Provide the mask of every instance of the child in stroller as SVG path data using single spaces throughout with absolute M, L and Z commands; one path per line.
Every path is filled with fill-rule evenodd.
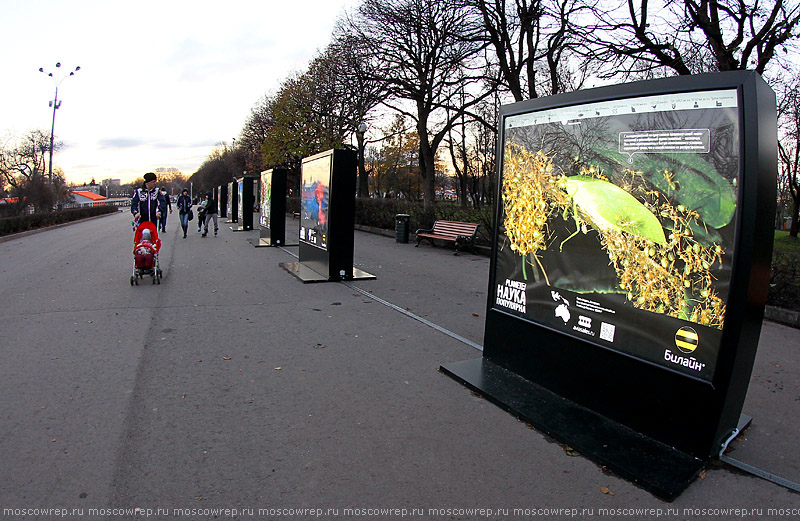
M 138 284 L 138 280 L 147 275 L 151 276 L 154 284 L 159 284 L 162 277 L 162 272 L 159 266 L 158 259 L 158 254 L 161 244 L 156 227 L 153 223 L 146 221 L 138 225 L 135 232 L 133 253 L 134 257 L 133 272 L 130 281 L 131 285 Z

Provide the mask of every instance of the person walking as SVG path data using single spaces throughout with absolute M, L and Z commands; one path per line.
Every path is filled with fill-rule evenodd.
M 217 203 L 217 202 L 213 197 L 211 192 L 207 192 L 206 197 L 205 215 L 204 224 L 205 222 L 204 231 L 201 237 L 206 237 L 208 232 L 209 223 L 213 217 L 214 225 L 214 235 L 216 236 L 218 232 Z
M 205 220 L 205 210 L 207 203 L 205 196 L 201 196 L 197 204 L 198 209 L 197 233 L 201 232 L 203 224 Z
M 176 203 L 179 210 L 179 217 L 182 229 L 183 229 L 183 238 L 187 238 L 188 225 L 191 209 L 193 205 L 187 189 L 184 188 Z
M 161 217 L 159 219 L 160 231 L 165 232 L 166 230 L 166 223 L 168 215 L 172 213 L 173 211 L 171 203 L 171 199 L 167 192 L 166 186 L 161 188 L 161 193 L 163 197 L 163 206 L 164 207 L 160 208 L 161 213 Z
M 135 190 L 131 200 L 131 211 L 135 220 L 141 222 L 148 221 L 154 224 L 158 230 L 158 221 L 162 214 L 160 208 L 166 208 L 166 203 L 163 196 L 156 186 L 156 176 L 154 172 L 149 172 L 144 175 L 144 181 L 141 187 Z

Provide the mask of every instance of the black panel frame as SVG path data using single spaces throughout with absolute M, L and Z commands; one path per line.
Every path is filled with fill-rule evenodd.
M 712 382 L 699 380 L 619 351 L 601 348 L 595 343 L 577 338 L 498 309 L 492 302 L 496 285 L 499 227 L 502 211 L 501 194 L 502 160 L 498 161 L 498 181 L 483 356 L 485 362 L 511 372 L 567 401 L 617 423 L 621 430 L 630 429 L 675 450 L 676 461 L 685 456 L 704 462 L 714 460 L 727 440 L 737 431 L 756 353 L 768 287 L 776 197 L 777 149 L 777 119 L 774 93 L 756 72 L 739 71 L 686 77 L 678 77 L 610 86 L 521 102 L 501 107 L 497 158 L 503 158 L 505 118 L 533 111 L 653 95 L 688 93 L 695 91 L 737 89 L 740 115 L 740 171 L 733 261 L 725 321 Z M 483 375 L 474 386 L 511 411 L 515 409 L 509 397 L 490 396 L 498 386 L 486 383 Z M 560 425 L 564 432 L 548 433 L 560 439 L 574 438 L 585 426 L 579 421 Z M 442 370 L 464 383 L 475 376 L 475 365 L 459 374 L 460 366 L 452 364 Z M 682 483 L 674 491 L 654 490 L 659 496 L 672 498 L 686 485 Z M 659 473 L 658 468 L 630 472 Z M 623 468 L 630 462 L 616 461 L 616 468 Z M 633 480 L 646 483 L 654 480 L 645 478 Z M 586 454 L 601 461 L 600 454 Z

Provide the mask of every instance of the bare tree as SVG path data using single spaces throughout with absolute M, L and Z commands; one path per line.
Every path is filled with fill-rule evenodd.
M 796 42 L 796 30 L 800 21 L 800 8 L 796 1 L 773 0 L 748 2 L 741 0 L 622 0 L 614 7 L 605 2 L 597 4 L 593 11 L 598 21 L 589 33 L 595 51 L 591 56 L 608 64 L 607 75 L 615 75 L 620 71 L 636 75 L 665 69 L 681 76 L 701 72 L 752 69 L 763 74 L 768 64 L 780 56 L 777 52 Z
M 369 54 L 370 73 L 378 80 L 385 82 L 390 96 L 383 104 L 399 113 L 407 116 L 415 122 L 419 138 L 420 154 L 420 172 L 424 182 L 424 208 L 430 219 L 433 214 L 435 199 L 436 156 L 439 147 L 449 130 L 460 118 L 460 114 L 490 94 L 478 83 L 482 73 L 477 62 L 484 45 L 480 38 L 480 20 L 459 0 L 366 0 L 359 6 L 356 18 L 350 19 L 350 30 Z M 471 94 L 465 104 L 460 102 L 459 96 L 463 91 Z
M 787 199 L 791 199 L 791 205 L 790 214 L 792 221 L 790 236 L 797 237 L 800 230 L 800 91 L 800 81 L 796 80 L 785 87 L 780 95 L 779 111 L 780 137 L 778 150 L 779 156 L 779 185 L 782 189 L 782 195 Z
M 63 185 L 63 180 L 55 180 L 52 184 L 47 177 L 47 164 L 46 157 L 50 149 L 50 134 L 41 130 L 31 130 L 19 140 L 8 139 L 0 151 L 0 175 L 3 179 L 4 183 L 11 187 L 11 191 L 18 199 L 20 207 L 24 205 L 32 205 L 38 211 L 51 211 L 60 198 L 59 194 L 63 195 L 63 190 L 57 189 Z M 61 144 L 56 142 L 53 148 L 61 148 Z
M 495 128 L 486 125 L 484 121 L 497 121 L 497 110 L 499 102 L 496 98 L 493 102 L 485 101 L 475 109 L 483 116 L 479 119 L 465 117 L 450 132 L 446 141 L 450 156 L 450 161 L 458 181 L 458 194 L 462 207 L 466 207 L 469 201 L 476 208 L 480 208 L 484 204 L 493 201 L 493 192 L 495 168 L 495 153 L 497 133 Z
M 381 130 L 382 136 L 382 147 L 372 149 L 370 160 L 374 188 L 379 196 L 394 197 L 416 198 L 422 192 L 421 180 L 419 174 L 419 149 L 418 136 L 413 132 L 413 128 L 407 124 L 405 116 L 398 114 L 387 127 Z
M 446 142 L 450 156 L 450 162 L 453 168 L 457 181 L 457 190 L 458 198 L 463 209 L 467 207 L 468 181 L 472 167 L 469 156 L 470 151 L 467 142 L 467 125 L 463 115 L 462 120 L 458 125 L 455 125 L 449 130 Z
M 321 57 L 325 66 L 320 68 L 320 72 L 333 79 L 332 93 L 341 100 L 340 110 L 348 131 L 356 135 L 360 153 L 358 164 L 358 194 L 362 197 L 369 197 L 368 175 L 364 163 L 365 135 L 358 130 L 362 124 L 367 125 L 370 121 L 370 114 L 383 100 L 387 94 L 387 86 L 385 80 L 372 74 L 369 68 L 369 51 L 362 46 L 358 36 L 349 31 L 350 25 L 343 20 L 337 26 L 334 39 Z
M 588 15 L 589 7 L 580 0 L 466 0 L 469 5 L 479 13 L 483 21 L 484 36 L 495 52 L 488 59 L 497 69 L 497 82 L 507 89 L 516 101 L 572 90 L 579 88 L 590 69 L 584 64 L 569 60 L 579 56 L 575 50 L 585 37 L 585 29 L 576 22 L 585 11 Z

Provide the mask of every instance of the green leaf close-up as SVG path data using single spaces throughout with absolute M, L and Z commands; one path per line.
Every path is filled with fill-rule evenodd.
M 566 190 L 581 213 L 601 232 L 608 232 L 612 231 L 623 232 L 647 239 L 658 244 L 665 244 L 666 240 L 664 232 L 660 222 L 641 202 L 624 190 L 605 180 L 584 176 L 573 176 L 566 179 Z
M 697 154 L 675 154 L 668 156 L 660 154 L 634 154 L 632 164 L 628 162 L 627 155 L 611 149 L 594 149 L 613 171 L 634 170 L 661 192 L 678 204 L 697 212 L 705 224 L 716 229 L 722 228 L 730 223 L 735 212 L 737 199 L 736 192 L 730 181 L 724 177 L 707 161 Z

